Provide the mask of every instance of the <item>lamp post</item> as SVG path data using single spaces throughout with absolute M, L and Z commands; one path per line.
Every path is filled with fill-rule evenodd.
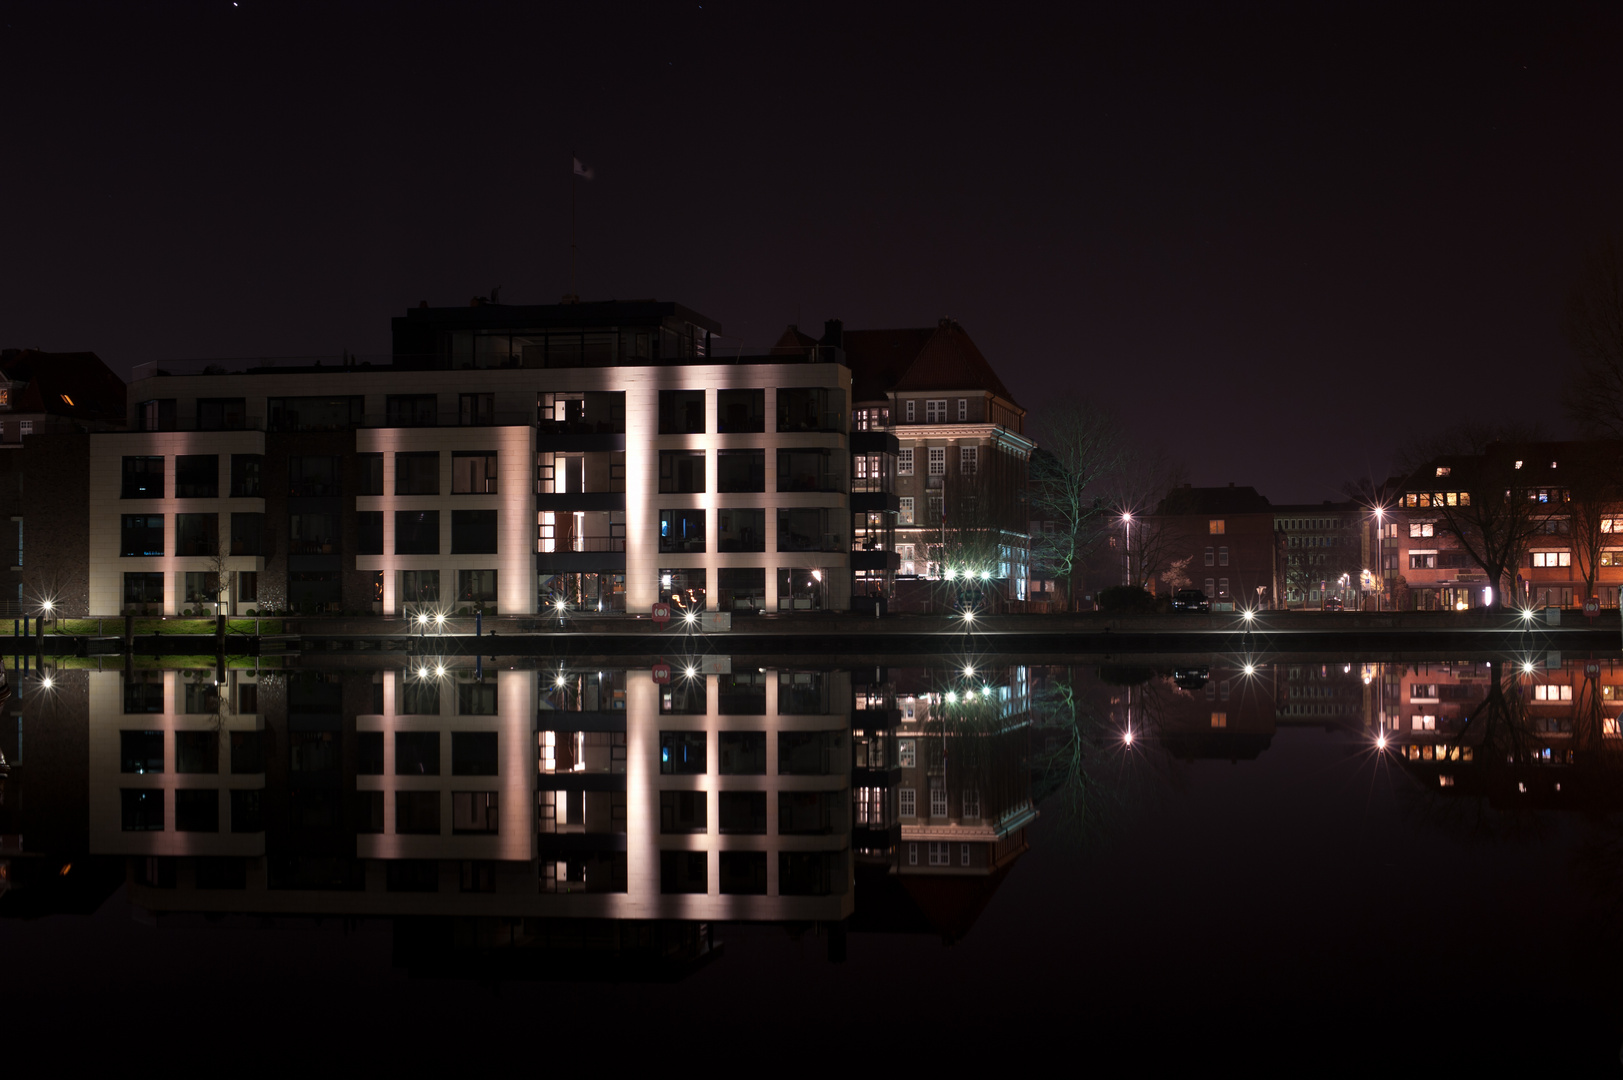
M 1386 572 L 1384 550 L 1384 508 L 1378 505 L 1374 511 L 1376 526 L 1376 534 L 1373 555 L 1376 561 L 1378 580 L 1380 587 L 1376 593 L 1376 611 L 1380 612 L 1382 597 L 1386 583 Z
M 1124 585 L 1132 586 L 1131 549 L 1130 545 L 1132 517 L 1130 511 L 1124 511 L 1121 516 L 1125 532 L 1125 540 L 1124 547 L 1125 551 L 1124 564 Z

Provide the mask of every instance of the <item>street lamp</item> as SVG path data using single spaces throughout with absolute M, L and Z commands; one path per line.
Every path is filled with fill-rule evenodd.
M 1124 555 L 1124 585 L 1130 586 L 1132 582 L 1130 547 L 1132 516 L 1130 511 L 1124 511 L 1121 516 L 1125 532 Z

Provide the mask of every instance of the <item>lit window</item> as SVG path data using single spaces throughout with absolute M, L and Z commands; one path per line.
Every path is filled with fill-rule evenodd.
M 1213 535 L 1225 534 L 1225 519 L 1209 519 L 1209 533 Z
M 965 475 L 975 475 L 978 465 L 978 447 L 970 446 L 960 447 L 960 472 Z
M 1571 551 L 1534 551 L 1532 555 L 1532 564 L 1535 568 L 1554 567 L 1569 567 L 1571 563 Z
M 916 768 L 916 741 L 912 739 L 900 739 L 898 743 L 899 766 L 903 768 Z M 911 792 L 908 797 L 911 801 Z
M 62 401 L 71 407 L 75 404 L 69 395 L 64 393 L 59 395 Z
M 914 525 L 914 497 L 899 497 L 899 505 L 898 524 L 905 525 Z
M 1217 729 L 1226 728 L 1227 716 L 1225 711 L 1214 711 L 1210 717 L 1210 724 L 1212 728 Z
M 914 452 L 912 447 L 898 450 L 897 470 L 899 476 L 911 476 L 914 472 Z
M 1430 538 L 1434 536 L 1434 523 L 1428 522 L 1411 522 L 1409 526 L 1409 536 L 1412 538 Z
M 1432 715 L 1414 715 L 1412 718 L 1412 731 L 1435 731 L 1436 718 Z

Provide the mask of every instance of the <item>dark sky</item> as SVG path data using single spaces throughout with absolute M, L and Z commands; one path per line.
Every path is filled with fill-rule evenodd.
M 166 6 L 15 2 L 0 8 L 0 344 L 95 350 L 119 372 L 147 359 L 387 352 L 388 318 L 419 300 L 457 305 L 500 284 L 506 302 L 553 302 L 567 289 L 571 150 L 597 172 L 579 191 L 580 292 L 586 299 L 659 297 L 700 309 L 751 346 L 770 342 L 786 323 L 883 327 L 958 318 L 1029 410 L 1077 394 L 1109 401 L 1189 464 L 1195 482 L 1253 484 L 1277 502 L 1326 498 L 1348 477 L 1385 471 L 1392 448 L 1420 429 L 1474 416 L 1560 422 L 1561 305 L 1583 245 L 1623 224 L 1623 143 L 1616 139 L 1623 12 L 1615 5 L 1440 5 L 1104 6 L 742 4 L 305 5 L 216 0 Z

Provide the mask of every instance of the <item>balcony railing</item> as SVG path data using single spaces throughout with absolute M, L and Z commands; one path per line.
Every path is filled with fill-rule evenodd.
M 625 538 L 621 536 L 577 536 L 552 539 L 543 538 L 539 541 L 538 552 L 543 553 L 566 552 L 625 552 Z M 549 548 L 548 544 L 555 545 Z
M 154 420 L 138 414 L 133 425 L 136 430 L 144 432 L 194 431 L 265 431 L 264 417 L 252 416 L 238 417 L 200 425 L 194 417 L 167 418 Z
M 503 410 L 487 412 L 481 412 L 465 419 L 460 412 L 441 412 L 430 414 L 364 414 L 361 426 L 370 428 L 393 427 L 472 427 L 495 426 L 535 426 L 535 413 L 530 410 Z

